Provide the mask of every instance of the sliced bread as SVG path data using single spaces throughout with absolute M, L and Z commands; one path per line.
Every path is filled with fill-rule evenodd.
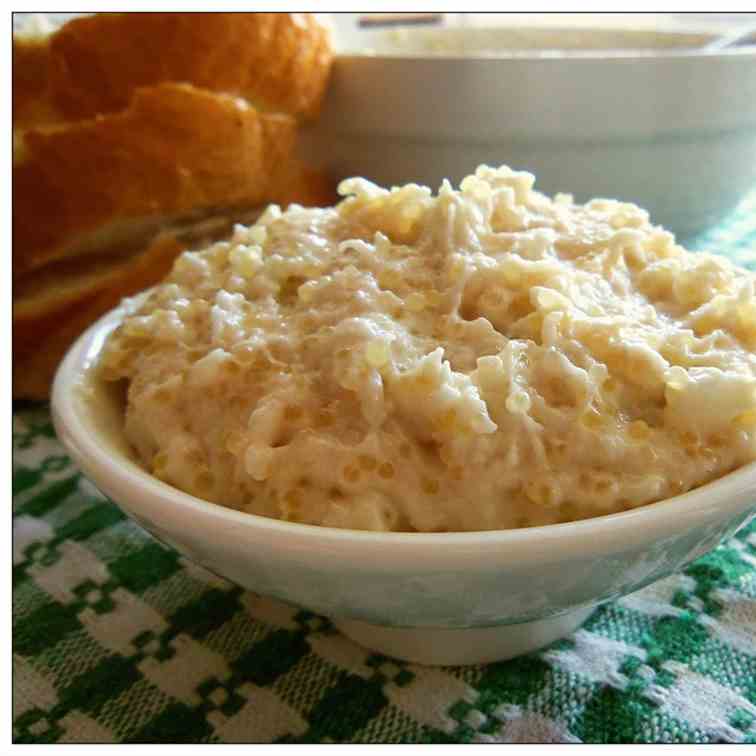
M 52 120 L 76 120 L 127 109 L 136 90 L 166 82 L 185 82 L 207 90 L 240 96 L 258 108 L 310 119 L 317 114 L 327 83 L 332 57 L 329 31 L 310 13 L 104 13 L 72 19 L 46 37 L 15 37 L 13 45 L 14 71 L 14 120 L 16 127 L 39 124 L 40 114 Z
M 222 207 L 251 207 L 268 200 L 293 149 L 296 123 L 287 115 L 261 113 L 239 98 L 213 93 L 185 84 L 167 83 L 137 91 L 129 107 L 124 111 L 87 120 L 26 130 L 13 171 L 13 280 L 51 262 L 99 253 L 135 237 L 143 237 L 159 225 Z

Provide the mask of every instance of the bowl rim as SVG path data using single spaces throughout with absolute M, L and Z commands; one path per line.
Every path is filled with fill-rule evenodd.
M 585 64 L 589 62 L 614 63 L 625 65 L 632 63 L 649 63 L 674 60 L 690 62 L 704 60 L 723 62 L 729 60 L 756 60 L 756 43 L 718 50 L 692 49 L 688 48 L 655 50 L 566 50 L 514 51 L 504 55 L 500 51 L 468 53 L 385 52 L 359 51 L 351 50 L 337 51 L 334 57 L 334 63 L 360 63 L 366 61 L 399 63 L 403 65 L 459 62 L 479 63 L 483 62 L 534 63 L 546 65 L 574 63 Z
M 143 292 L 105 314 L 87 329 L 70 348 L 57 370 L 52 391 L 51 408 L 57 435 L 74 459 L 86 458 L 99 474 L 130 488 L 142 486 L 149 498 L 231 526 L 253 528 L 272 537 L 306 539 L 316 542 L 432 548 L 482 546 L 521 547 L 529 542 L 539 544 L 595 541 L 617 538 L 619 531 L 636 532 L 639 527 L 651 533 L 661 531 L 682 532 L 685 518 L 716 508 L 721 517 L 734 515 L 743 510 L 742 496 L 749 493 L 756 495 L 756 460 L 721 477 L 685 493 L 627 511 L 563 523 L 512 529 L 445 532 L 441 533 L 368 531 L 290 522 L 232 509 L 194 496 L 159 480 L 133 460 L 121 455 L 113 457 L 108 443 L 97 443 L 104 437 L 100 429 L 87 423 L 82 416 L 86 401 L 80 389 L 88 372 L 93 369 L 106 338 L 136 301 L 149 292 Z M 66 435 L 76 443 L 76 453 L 65 441 Z M 756 508 L 756 498 L 750 506 Z
M 416 33 L 429 38 L 447 36 L 453 39 L 468 36 L 473 43 L 476 38 L 487 37 L 493 32 L 551 34 L 640 34 L 658 39 L 693 36 L 706 38 L 706 42 L 699 47 L 658 47 L 574 48 L 520 48 L 466 52 L 445 51 L 435 52 L 386 49 L 379 51 L 370 48 L 370 44 L 375 38 L 376 30 L 357 31 L 357 37 L 365 36 L 365 50 L 350 45 L 336 44 L 335 58 L 361 58 L 368 57 L 406 61 L 415 60 L 491 60 L 558 61 L 562 63 L 573 60 L 625 61 L 674 58 L 699 58 L 756 56 L 756 42 L 748 41 L 744 44 L 706 50 L 706 45 L 738 32 L 753 30 L 755 24 L 742 19 L 737 26 L 731 21 L 718 27 L 707 22 L 678 18 L 673 22 L 668 19 L 666 26 L 658 17 L 652 25 L 635 24 L 626 19 L 618 25 L 611 23 L 605 26 L 596 23 L 595 14 L 583 14 L 579 23 L 566 23 L 558 14 L 547 23 L 533 23 L 520 20 L 480 25 L 445 25 L 418 29 Z M 412 29 L 405 26 L 403 30 L 412 33 Z M 384 38 L 389 30 L 384 27 Z

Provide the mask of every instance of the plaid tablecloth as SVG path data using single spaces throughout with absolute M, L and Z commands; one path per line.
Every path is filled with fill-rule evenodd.
M 46 405 L 14 407 L 13 544 L 13 721 L 15 742 L 525 742 L 756 742 L 756 520 L 729 541 L 680 573 L 616 602 L 598 608 L 578 632 L 540 652 L 503 663 L 460 668 L 425 668 L 369 653 L 338 634 L 327 619 L 251 594 L 214 576 L 154 541 L 77 472 L 55 437 Z M 756 192 L 727 221 L 696 243 L 756 269 Z

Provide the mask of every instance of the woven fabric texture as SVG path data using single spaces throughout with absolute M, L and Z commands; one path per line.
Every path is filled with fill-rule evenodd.
M 425 668 L 370 653 L 339 635 L 327 619 L 254 595 L 218 578 L 153 540 L 106 499 L 76 470 L 55 437 L 46 405 L 26 405 L 13 408 L 13 736 L 16 743 L 113 742 L 698 742 L 756 742 L 756 521 L 688 568 L 637 593 L 598 608 L 578 632 L 537 653 L 503 663 L 459 668 Z M 756 270 L 756 192 L 724 223 L 691 245 L 724 254 Z

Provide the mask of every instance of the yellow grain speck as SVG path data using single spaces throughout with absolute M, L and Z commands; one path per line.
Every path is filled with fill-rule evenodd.
M 395 473 L 393 465 L 390 463 L 382 463 L 378 469 L 378 473 L 382 478 L 389 479 L 393 477 Z
M 248 232 L 249 237 L 255 244 L 260 245 L 264 245 L 267 238 L 267 229 L 263 226 L 259 225 L 255 225 L 250 228 Z
M 508 396 L 505 405 L 507 411 L 514 414 L 523 413 L 521 414 L 527 413 L 531 405 L 531 401 L 528 393 L 522 390 L 517 390 Z
M 299 300 L 306 304 L 310 302 L 313 297 L 313 287 L 307 284 L 303 284 L 297 289 Z
M 650 432 L 649 426 L 642 420 L 637 420 L 630 424 L 628 431 L 629 435 L 634 439 L 639 441 L 648 439 Z
M 344 468 L 343 473 L 343 477 L 347 482 L 354 483 L 358 481 L 360 477 L 360 470 L 356 467 L 349 465 Z
M 246 436 L 238 430 L 231 430 L 226 436 L 224 446 L 229 453 L 236 455 L 246 446 Z
M 756 428 L 756 408 L 754 409 L 748 410 L 738 415 L 732 422 L 738 428 L 745 429 L 747 430 Z
M 602 427 L 604 423 L 604 417 L 595 409 L 591 408 L 580 417 L 580 423 L 585 427 L 592 430 L 596 430 Z
M 377 465 L 375 458 L 369 455 L 359 455 L 357 459 L 358 463 L 362 469 L 367 471 L 371 471 L 375 469 Z
M 377 369 L 386 365 L 390 359 L 389 345 L 385 341 L 375 340 L 368 343 L 365 350 L 365 359 L 370 366 Z
M 406 297 L 405 304 L 407 308 L 410 312 L 418 313 L 424 310 L 426 306 L 426 301 L 424 296 L 417 292 L 413 292 Z
M 435 495 L 439 492 L 440 488 L 439 484 L 437 480 L 429 479 L 425 478 L 427 479 L 423 479 L 421 486 L 422 490 L 427 494 L 431 495 Z
M 547 484 L 531 481 L 525 485 L 524 491 L 525 495 L 534 505 L 548 507 L 552 506 L 555 502 L 555 492 Z
M 260 247 L 254 246 L 239 246 L 233 249 L 229 257 L 229 262 L 234 273 L 244 278 L 251 278 L 262 267 L 261 252 Z

